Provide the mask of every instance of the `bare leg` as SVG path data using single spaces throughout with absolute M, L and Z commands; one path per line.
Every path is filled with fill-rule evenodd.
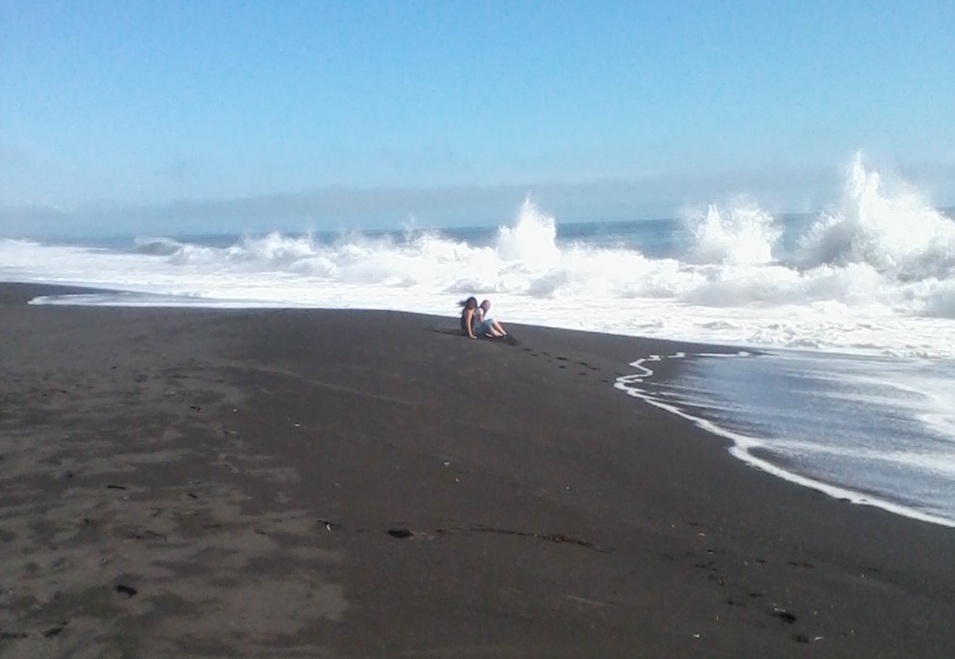
M 503 328 L 496 320 L 492 320 L 491 325 L 492 329 L 499 333 L 499 336 L 506 336 L 507 334 Z

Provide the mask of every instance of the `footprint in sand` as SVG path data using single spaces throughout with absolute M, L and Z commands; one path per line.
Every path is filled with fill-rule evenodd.
M 125 595 L 130 598 L 137 595 L 138 591 L 134 588 L 130 586 L 123 584 L 118 584 L 115 586 L 115 590 L 117 593 Z

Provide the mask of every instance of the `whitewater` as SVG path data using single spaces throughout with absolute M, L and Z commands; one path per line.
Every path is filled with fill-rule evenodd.
M 470 294 L 493 296 L 497 314 L 511 321 L 599 332 L 762 347 L 800 348 L 930 357 L 951 357 L 955 351 L 955 223 L 907 188 L 887 196 L 876 172 L 867 172 L 858 160 L 850 171 L 842 203 L 809 222 L 800 217 L 786 223 L 748 202 L 727 209 L 716 205 L 668 224 L 635 222 L 601 226 L 587 234 L 579 224 L 560 237 L 556 220 L 526 200 L 513 221 L 485 234 L 480 231 L 407 230 L 395 233 L 281 234 L 197 238 L 138 237 L 125 248 L 0 239 L 0 279 L 74 285 L 124 290 L 127 294 L 69 298 L 70 304 L 194 304 L 229 307 L 290 306 L 408 310 L 436 314 L 455 313 L 455 301 Z
M 498 228 L 322 233 L 195 236 L 142 236 L 94 242 L 0 238 L 0 281 L 84 286 L 102 291 L 83 295 L 53 295 L 33 300 L 35 304 L 389 309 L 455 316 L 459 299 L 472 295 L 491 298 L 499 321 L 746 348 L 741 359 L 689 359 L 685 377 L 664 392 L 647 385 L 647 355 L 635 355 L 634 376 L 617 387 L 693 419 L 734 441 L 736 454 L 758 467 L 824 491 L 931 521 L 955 524 L 955 287 L 955 223 L 912 186 L 867 169 L 858 155 L 847 169 L 841 197 L 820 214 L 776 217 L 753 200 L 698 209 L 679 219 L 564 225 L 529 199 Z M 887 409 L 907 423 L 898 427 L 890 414 L 883 426 L 845 427 L 846 410 L 865 416 Z M 774 394 L 760 399 L 745 383 L 755 381 Z

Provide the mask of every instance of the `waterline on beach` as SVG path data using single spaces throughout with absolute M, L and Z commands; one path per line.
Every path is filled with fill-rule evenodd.
M 731 441 L 730 453 L 752 466 L 786 480 L 856 504 L 873 506 L 906 517 L 955 528 L 955 433 L 944 397 L 936 396 L 935 384 L 949 382 L 949 376 L 914 361 L 905 368 L 896 360 L 877 362 L 857 357 L 782 352 L 758 354 L 742 351 L 733 353 L 679 353 L 646 356 L 629 364 L 636 372 L 616 378 L 617 389 L 696 424 L 700 428 Z M 654 366 L 672 358 L 681 360 L 677 376 L 664 382 L 654 379 Z

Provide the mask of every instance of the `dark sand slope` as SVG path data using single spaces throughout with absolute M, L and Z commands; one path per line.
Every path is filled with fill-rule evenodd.
M 0 657 L 955 657 L 955 532 L 841 502 L 757 472 L 731 458 L 717 439 L 611 388 L 630 360 L 676 346 L 641 340 L 514 326 L 518 347 L 469 340 L 449 334 L 457 320 L 377 312 L 144 310 L 32 307 L 22 303 L 38 289 L 6 285 L 0 296 Z

